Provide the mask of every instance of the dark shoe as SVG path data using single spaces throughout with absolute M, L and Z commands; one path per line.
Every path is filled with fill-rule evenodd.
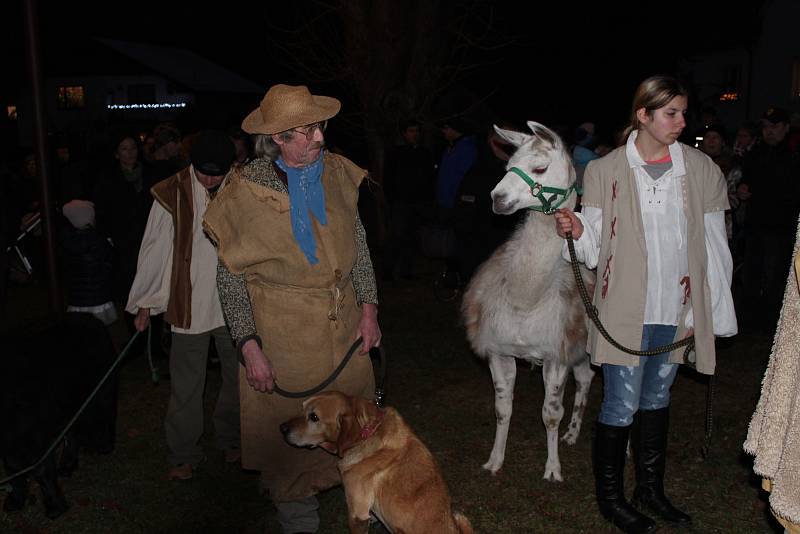
M 224 450 L 224 459 L 225 463 L 236 463 L 240 461 L 241 457 L 241 450 L 232 448 Z
M 668 428 L 669 424 L 669 407 L 657 410 L 641 410 L 635 415 L 631 442 L 635 460 L 637 485 L 633 498 L 633 502 L 638 508 L 652 512 L 669 522 L 679 524 L 685 524 L 691 522 L 691 517 L 674 506 L 665 496 L 663 483 L 665 470 Z
M 3 508 L 5 512 L 14 512 L 24 509 L 28 497 L 27 490 L 27 484 L 23 491 L 16 488 L 11 492 L 8 495 L 4 501 Z
M 596 488 L 596 497 L 601 514 L 624 532 L 631 534 L 641 534 L 653 531 L 656 523 L 648 517 L 640 513 L 625 500 L 624 489 L 624 470 L 627 445 L 631 427 L 614 427 L 598 422 L 596 425 L 593 449 L 593 459 Z

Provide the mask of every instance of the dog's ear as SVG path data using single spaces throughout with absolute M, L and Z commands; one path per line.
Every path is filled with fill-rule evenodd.
M 361 426 L 359 424 L 355 415 L 352 411 L 352 403 L 338 415 L 339 431 L 338 437 L 336 445 L 338 454 L 340 457 L 349 449 L 353 447 L 360 439 Z

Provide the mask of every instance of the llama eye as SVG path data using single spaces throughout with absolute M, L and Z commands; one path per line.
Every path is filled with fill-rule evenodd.
M 312 413 L 309 413 L 308 418 L 311 422 L 318 422 L 319 420 L 318 416 L 314 412 L 310 412 Z
M 548 168 L 547 166 L 545 167 L 533 169 L 533 173 L 536 174 L 540 175 L 546 172 Z

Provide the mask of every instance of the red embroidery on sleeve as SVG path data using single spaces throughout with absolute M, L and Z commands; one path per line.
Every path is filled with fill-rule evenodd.
M 612 184 L 612 201 L 614 201 L 617 197 L 617 181 L 616 178 Z
M 612 255 L 608 257 L 605 269 L 602 276 L 603 282 L 601 293 L 601 298 L 605 299 L 607 294 L 609 281 L 609 277 L 611 272 L 611 262 L 613 257 L 613 253 Z
M 616 216 L 612 219 L 611 226 L 611 233 L 610 238 L 612 239 L 616 236 L 615 227 L 617 221 L 617 217 Z
M 682 303 L 684 306 L 688 302 L 691 297 L 691 285 L 689 276 L 684 276 L 680 281 L 680 285 L 684 286 L 684 295 Z

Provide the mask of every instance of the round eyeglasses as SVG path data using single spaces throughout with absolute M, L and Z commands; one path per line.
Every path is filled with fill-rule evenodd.
M 303 134 L 307 140 L 312 140 L 317 129 L 321 132 L 324 132 L 327 126 L 327 119 L 326 121 L 318 122 L 307 125 L 304 130 L 300 128 L 295 128 L 291 129 L 291 131 Z

